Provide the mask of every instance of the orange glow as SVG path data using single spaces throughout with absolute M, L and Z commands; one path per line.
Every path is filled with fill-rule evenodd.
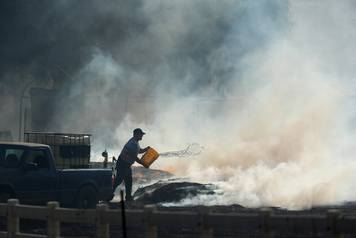
M 172 166 L 170 166 L 162 168 L 162 170 L 168 172 L 172 174 L 175 174 L 177 170 Z

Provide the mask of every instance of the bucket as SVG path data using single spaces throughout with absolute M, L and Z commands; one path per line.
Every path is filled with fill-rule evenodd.
M 142 156 L 141 161 L 143 165 L 145 168 L 149 168 L 150 165 L 159 157 L 159 153 L 154 149 L 150 147 L 144 155 Z

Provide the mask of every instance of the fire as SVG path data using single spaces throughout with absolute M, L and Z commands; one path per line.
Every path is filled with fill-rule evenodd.
M 177 170 L 177 169 L 172 166 L 169 166 L 162 168 L 162 170 L 172 174 L 175 174 Z

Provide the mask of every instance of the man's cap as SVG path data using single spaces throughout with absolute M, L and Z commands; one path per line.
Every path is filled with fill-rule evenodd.
M 143 129 L 137 128 L 135 130 L 134 128 L 133 134 L 136 135 L 136 134 L 139 135 L 144 135 L 145 133 L 141 130 Z

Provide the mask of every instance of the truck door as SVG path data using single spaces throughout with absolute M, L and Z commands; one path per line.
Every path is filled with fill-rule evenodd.
M 57 176 L 53 168 L 52 161 L 50 155 L 46 149 L 36 148 L 30 148 L 27 152 L 23 161 L 22 168 L 23 173 L 21 177 L 22 182 L 23 183 L 19 184 L 23 199 L 29 202 L 34 203 L 41 203 L 56 200 L 56 194 L 58 187 Z
M 16 195 L 18 194 L 17 185 L 20 183 L 22 174 L 21 172 L 20 165 L 21 159 L 25 153 L 25 149 L 17 146 L 7 145 L 0 145 L 0 162 L 1 160 L 0 167 L 0 185 L 7 187 L 11 187 L 10 192 L 6 192 L 0 191 L 1 197 L 2 202 L 5 202 L 13 191 Z

